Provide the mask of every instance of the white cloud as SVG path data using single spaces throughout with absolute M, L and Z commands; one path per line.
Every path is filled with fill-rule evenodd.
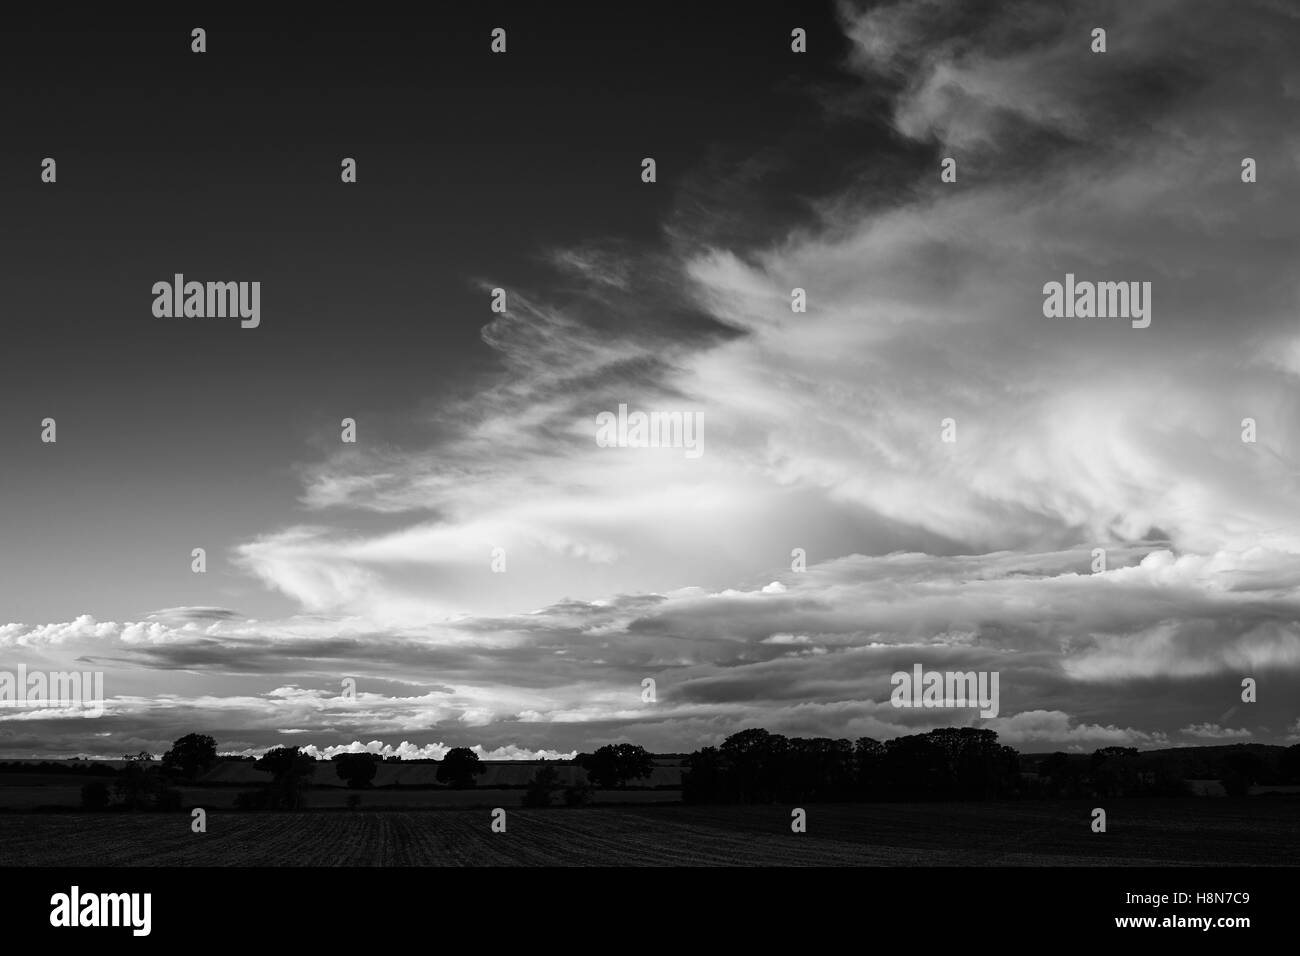
M 1243 728 L 1234 729 L 1220 727 L 1217 723 L 1207 723 L 1192 725 L 1181 728 L 1180 733 L 1202 740 L 1220 740 L 1245 739 L 1254 736 L 1250 730 Z

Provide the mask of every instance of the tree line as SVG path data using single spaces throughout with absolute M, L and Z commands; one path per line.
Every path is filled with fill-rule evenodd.
M 112 783 L 94 781 L 81 788 L 81 806 L 88 810 L 122 809 L 167 811 L 181 809 L 181 784 L 197 782 L 220 759 L 212 736 L 194 733 L 180 737 L 158 762 L 150 752 L 123 755 L 123 766 L 116 770 L 105 764 L 94 764 L 84 772 L 112 776 Z M 525 790 L 524 803 L 529 806 L 550 806 L 554 791 L 561 790 L 564 804 L 574 806 L 589 802 L 592 786 L 609 789 L 626 786 L 629 781 L 649 775 L 653 768 L 653 756 L 641 747 L 630 744 L 608 745 L 565 762 L 584 767 L 590 784 L 561 786 L 554 766 L 543 766 Z M 306 808 L 310 785 L 322 761 L 294 746 L 272 748 L 252 761 L 254 769 L 269 774 L 264 786 L 236 794 L 236 810 L 298 810 Z M 453 747 L 437 762 L 436 781 L 452 789 L 471 789 L 487 768 L 476 752 L 468 747 Z M 394 760 L 371 752 L 341 752 L 328 760 L 348 789 L 363 790 L 372 787 L 379 765 Z M 14 772 L 31 772 L 45 765 L 13 763 Z M 52 764 L 60 772 L 77 772 L 76 768 Z M 359 795 L 349 798 L 349 807 L 359 805 Z M 0 772 L 12 768 L 0 763 Z
M 686 803 L 746 803 L 897 800 L 902 801 L 1058 798 L 1173 797 L 1190 795 L 1187 779 L 1191 773 L 1218 780 L 1228 796 L 1244 796 L 1255 783 L 1300 784 L 1300 743 L 1285 749 L 1244 746 L 1209 748 L 1185 758 L 1177 752 L 1142 754 L 1132 747 L 1104 746 L 1090 755 L 1058 753 L 1028 759 L 999 742 L 995 731 L 967 727 L 938 729 L 884 741 L 788 737 L 759 728 L 743 730 L 685 757 L 681 785 Z M 178 739 L 159 761 L 146 752 L 126 756 L 120 770 L 98 763 L 80 772 L 111 774 L 111 782 L 95 781 L 82 787 L 82 804 L 85 809 L 180 810 L 180 784 L 195 782 L 220 759 L 212 736 L 194 733 Z M 526 788 L 523 801 L 526 806 L 581 805 L 590 801 L 593 789 L 618 789 L 649 778 L 655 767 L 654 756 L 638 744 L 610 744 L 567 760 L 545 762 Z M 296 810 L 305 808 L 312 779 L 323 762 L 295 747 L 276 747 L 252 759 L 254 769 L 267 773 L 266 785 L 236 795 L 238 809 Z M 471 789 L 487 768 L 473 749 L 455 746 L 437 763 L 436 780 L 451 789 Z M 379 754 L 343 752 L 327 761 L 350 790 L 372 788 L 379 764 L 393 760 Z M 577 765 L 585 771 L 586 783 L 562 785 L 557 764 Z M 44 764 L 0 764 L 0 772 L 38 771 Z M 1281 754 L 1268 759 L 1260 752 L 1277 750 Z
M 1241 746 L 1214 748 L 1188 756 L 1176 751 L 1143 754 L 1133 747 L 1106 746 L 1088 755 L 1059 752 L 1028 759 L 1009 746 L 1000 745 L 995 731 L 972 728 L 943 728 L 881 741 L 866 737 L 857 740 L 787 737 L 756 728 L 733 734 L 716 747 L 706 747 L 687 756 L 682 798 L 689 803 L 737 803 L 894 800 L 899 801 L 1150 797 L 1192 796 L 1188 780 L 1193 774 L 1218 781 L 1228 796 L 1244 797 L 1255 784 L 1300 785 L 1300 743 L 1285 749 Z
M 998 745 L 996 732 L 969 728 L 946 728 L 882 742 L 866 737 L 855 740 L 789 737 L 754 728 L 728 736 L 718 747 L 706 747 L 689 755 L 683 780 L 683 800 L 692 803 L 748 803 L 880 800 L 940 800 L 994 799 L 1016 794 L 1019 782 L 1018 753 L 1010 747 Z

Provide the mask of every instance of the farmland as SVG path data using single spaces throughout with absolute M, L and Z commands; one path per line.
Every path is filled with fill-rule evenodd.
M 308 799 L 312 810 L 345 809 L 349 797 L 359 796 L 366 809 L 427 809 L 457 807 L 518 807 L 523 794 L 523 789 L 474 788 L 463 790 L 441 788 L 373 789 L 358 792 L 339 787 L 320 787 L 309 790 Z M 0 809 L 25 810 L 51 808 L 75 809 L 80 803 L 79 788 L 48 785 L 0 786 Z M 186 806 L 220 810 L 233 809 L 240 789 L 232 787 L 198 785 L 179 787 Z M 680 791 L 629 790 L 625 791 L 600 791 L 599 798 L 601 803 L 658 803 L 680 801 Z
M 1300 851 L 1300 806 L 1292 799 L 1253 799 L 1245 801 L 1175 800 L 1110 801 L 1108 833 L 1094 834 L 1088 826 L 1091 804 L 1078 801 L 979 803 L 809 805 L 807 833 L 791 833 L 789 808 L 779 806 L 701 807 L 645 804 L 580 808 L 525 809 L 507 802 L 507 831 L 494 834 L 486 808 L 407 809 L 276 813 L 210 812 L 206 834 L 191 833 L 189 814 L 73 813 L 0 813 L 0 865 L 237 866 L 264 865 L 351 866 L 582 865 L 693 866 L 802 865 L 1002 866 L 1011 865 L 1291 865 Z

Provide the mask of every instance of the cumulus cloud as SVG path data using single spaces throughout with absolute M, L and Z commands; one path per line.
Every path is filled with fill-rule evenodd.
M 1216 723 L 1207 722 L 1199 725 L 1190 725 L 1181 729 L 1182 734 L 1201 740 L 1221 740 L 1244 739 L 1252 737 L 1252 733 L 1249 729 L 1241 728 L 1234 729 L 1221 727 Z
M 996 730 L 1001 741 L 1022 749 L 1035 750 L 1034 745 L 1050 742 L 1067 750 L 1088 751 L 1110 746 L 1128 746 L 1146 749 L 1169 746 L 1168 736 L 1158 731 L 1153 733 L 1110 725 L 1076 724 L 1063 712 L 1038 710 L 1019 714 L 1008 718 L 996 718 L 990 721 L 990 729 Z
M 369 630 L 314 616 L 265 623 L 235 617 L 178 628 L 147 644 L 126 639 L 136 625 L 81 622 L 81 639 L 67 644 L 66 626 L 8 627 L 8 645 L 48 661 L 91 660 L 107 670 L 108 714 L 138 735 L 144 726 L 181 728 L 183 720 L 235 727 L 253 750 L 285 734 L 319 741 L 322 734 L 404 734 L 421 748 L 464 734 L 487 753 L 512 744 L 531 751 L 589 749 L 593 733 L 606 743 L 630 738 L 667 751 L 712 743 L 743 725 L 822 736 L 890 736 L 950 725 L 993 726 L 1007 741 L 1048 749 L 1110 745 L 1168 746 L 1171 735 L 1203 732 L 1239 691 L 1243 672 L 1269 682 L 1256 717 L 1277 732 L 1293 719 L 1285 704 L 1299 687 L 1300 599 L 1289 582 L 1253 573 L 1261 557 L 1217 555 L 1184 564 L 1164 550 L 1116 549 L 1108 571 L 1091 572 L 1092 552 L 1081 550 L 937 557 L 916 552 L 838 558 L 786 573 L 779 581 L 713 590 L 695 588 L 553 604 L 528 613 L 463 617 L 435 628 Z M 972 709 L 902 710 L 890 705 L 891 674 L 918 665 L 937 670 L 991 670 L 1000 673 L 1000 717 L 983 723 Z M 169 694 L 145 693 L 162 670 L 168 672 Z M 640 696 L 645 677 L 655 678 L 658 698 L 651 705 Z M 1166 700 L 1156 711 L 1145 703 L 1154 694 Z M 344 677 L 355 682 L 355 696 L 343 693 Z
M 452 747 L 461 745 L 448 745 L 441 742 L 417 746 L 405 740 L 396 746 L 375 740 L 364 744 L 357 740 L 349 744 L 320 747 L 314 744 L 299 745 L 303 752 L 317 759 L 328 760 L 341 753 L 370 753 L 407 760 L 430 759 L 441 760 Z M 499 746 L 487 751 L 479 744 L 469 748 L 484 760 L 544 760 L 571 759 L 577 755 L 577 751 L 563 752 L 551 750 L 532 750 L 513 745 Z M 240 755 L 254 755 L 251 751 Z

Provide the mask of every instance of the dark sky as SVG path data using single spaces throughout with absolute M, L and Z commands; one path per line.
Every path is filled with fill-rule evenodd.
M 672 9 L 587 3 L 548 7 L 476 5 L 378 17 L 351 6 L 313 6 L 311 15 L 165 12 L 138 20 L 106 8 L 77 15 L 39 8 L 17 12 L 0 39 L 5 125 L 0 157 L 6 341 L 0 360 L 6 403 L 0 434 L 6 453 L 0 535 L 24 544 L 0 558 L 11 620 L 58 619 L 69 586 L 101 616 L 136 616 L 154 608 L 153 587 L 164 581 L 182 604 L 238 603 L 248 611 L 277 605 L 220 572 L 198 580 L 188 572 L 190 548 L 220 550 L 284 517 L 297 489 L 292 463 L 315 454 L 310 441 L 335 441 L 340 418 L 355 417 L 370 443 L 411 438 L 408 411 L 460 392 L 495 364 L 479 333 L 488 318 L 486 285 L 566 291 L 546 260 L 547 250 L 591 240 L 657 243 L 686 181 L 709 162 L 745 156 L 794 137 L 819 138 L 806 91 L 845 82 L 837 66 L 847 45 L 828 4 L 681 4 Z M 150 287 L 178 271 L 196 280 L 261 280 L 263 321 L 255 331 L 226 320 L 153 318 Z M 799 199 L 843 174 L 837 164 L 802 163 L 800 188 L 732 229 L 770 231 L 801 211 Z M 788 51 L 792 23 L 813 31 L 812 53 L 796 61 Z M 656 157 L 661 182 L 649 187 L 638 178 L 643 156 Z M 46 415 L 58 421 L 58 447 L 34 441 Z M 58 160 L 57 185 L 39 183 L 39 162 L 47 155 Z M 359 161 L 355 187 L 338 181 L 343 156 Z M 490 31 L 508 29 L 507 55 L 489 53 Z M 193 26 L 208 30 L 208 53 L 189 52 Z M 681 215 L 698 215 L 688 195 Z

